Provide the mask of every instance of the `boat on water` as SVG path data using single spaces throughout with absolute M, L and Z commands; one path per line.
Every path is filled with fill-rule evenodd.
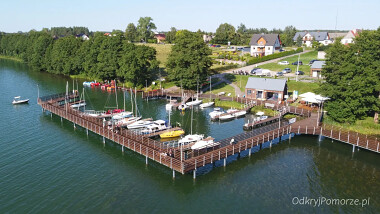
M 229 120 L 234 118 L 236 117 L 232 114 L 224 114 L 226 115 L 221 115 L 218 117 L 220 121 L 221 120 Z
M 133 123 L 141 119 L 141 117 L 126 117 L 128 118 L 124 118 L 116 122 L 116 126 L 120 127 L 124 127 L 128 126 L 128 125 Z
M 218 142 L 214 142 L 214 138 L 210 137 L 208 137 L 204 139 L 196 142 L 191 147 L 192 150 L 197 150 L 213 147 L 218 146 L 221 144 Z
M 154 123 L 150 120 L 140 120 L 135 122 L 134 122 L 128 125 L 127 126 L 128 129 L 138 129 L 143 128 L 151 124 L 152 124 Z
M 16 96 L 16 98 L 15 96 L 12 102 L 13 105 L 18 104 L 24 104 L 29 102 L 29 99 L 21 99 L 21 97 L 20 96 Z
M 82 101 L 84 102 L 80 102 L 75 104 L 70 105 L 71 108 L 78 108 L 86 106 L 86 102 Z
M 204 135 L 200 134 L 189 134 L 191 135 L 187 135 L 182 138 L 178 141 L 178 144 L 182 145 L 186 145 L 190 143 L 196 142 L 202 140 L 204 137 Z
M 143 134 L 148 134 L 164 130 L 170 128 L 170 126 L 167 126 L 167 125 L 166 121 L 162 120 L 155 120 L 157 121 L 153 121 L 153 123 L 146 126 L 141 132 Z
M 200 100 L 196 99 L 197 100 L 191 101 L 186 103 L 187 106 L 195 106 L 199 105 L 204 101 Z
M 260 120 L 264 120 L 268 119 L 268 116 L 264 116 L 266 115 L 262 116 L 261 115 Z
M 158 136 L 161 136 L 159 137 L 163 139 L 166 138 L 173 138 L 182 136 L 182 135 L 186 133 L 182 130 L 176 130 L 174 131 L 168 131 L 163 133 Z
M 90 84 L 95 84 L 95 82 L 93 81 L 90 82 L 86 81 L 84 83 L 83 81 L 83 86 L 87 86 L 88 87 L 92 85 Z
M 216 117 L 217 117 L 224 113 L 220 108 L 214 108 L 214 111 L 210 112 L 209 115 L 211 118 L 212 119 L 216 119 Z
M 239 110 L 232 108 L 230 109 L 229 110 L 228 108 L 227 113 L 231 114 L 235 117 L 245 116 L 244 115 L 248 113 L 244 110 Z
M 124 118 L 131 117 L 133 113 L 129 111 L 125 111 L 123 112 L 117 113 L 112 116 L 112 119 L 115 120 L 120 120 Z
M 212 88 L 211 83 L 211 76 L 210 76 L 210 102 L 200 104 L 200 108 L 205 108 L 210 107 L 215 104 L 214 103 L 214 102 L 211 101 L 212 100 L 211 97 L 211 86 Z

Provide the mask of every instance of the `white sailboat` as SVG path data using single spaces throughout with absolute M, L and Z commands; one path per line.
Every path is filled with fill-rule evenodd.
M 86 106 L 86 104 L 84 96 L 84 89 L 83 87 L 83 91 L 80 98 L 80 102 L 75 104 L 73 104 L 69 107 L 74 108 L 78 108 L 78 111 L 80 107 L 82 107 Z M 81 99 L 83 96 L 83 100 Z
M 222 112 L 220 108 L 214 108 L 214 111 L 210 112 L 209 115 L 211 118 L 211 119 L 215 119 L 222 114 L 224 114 L 223 110 Z
M 197 95 L 196 100 L 191 101 L 186 103 L 187 106 L 193 106 L 200 105 L 203 101 L 198 99 L 199 95 L 198 89 L 199 85 L 197 82 Z
M 214 142 L 214 138 L 210 137 L 206 137 L 208 138 L 201 140 L 197 142 L 193 145 L 191 147 L 192 150 L 197 150 L 213 147 L 220 145 L 220 143 L 218 142 Z
M 210 102 L 200 104 L 201 109 L 202 108 L 206 108 L 211 106 L 214 105 L 214 102 L 211 101 L 211 86 L 212 88 L 211 81 L 211 75 L 210 77 Z
M 192 129 L 193 113 L 193 109 L 192 107 L 191 118 L 191 134 L 189 135 L 184 136 L 183 138 L 178 141 L 178 144 L 182 146 L 182 145 L 186 145 L 190 143 L 196 142 L 202 140 L 204 137 L 204 135 L 196 134 L 192 134 Z

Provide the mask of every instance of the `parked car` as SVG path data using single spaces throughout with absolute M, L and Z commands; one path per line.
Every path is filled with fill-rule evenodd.
M 289 65 L 289 62 L 287 61 L 282 61 L 277 63 L 280 65 Z
M 221 47 L 221 45 L 217 45 L 214 47 Z
M 315 61 L 321 61 L 317 59 L 314 59 L 310 61 L 309 63 L 310 67 Z
M 303 65 L 302 61 L 295 61 L 297 62 L 293 62 L 292 65 Z
M 294 73 L 297 75 L 304 75 L 304 72 L 302 71 L 298 71 Z
M 285 50 L 284 49 L 280 49 L 279 52 L 284 52 Z
M 256 71 L 260 69 L 262 69 L 257 67 L 253 69 L 252 69 L 250 73 L 252 74 L 256 74 Z
M 278 72 L 277 71 L 276 76 L 284 76 L 283 72 Z
M 291 73 L 292 70 L 289 68 L 285 68 L 281 71 L 284 73 Z

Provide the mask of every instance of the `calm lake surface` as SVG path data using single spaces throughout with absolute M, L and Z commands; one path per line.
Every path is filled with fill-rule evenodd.
M 0 213 L 217 213 L 380 213 L 380 155 L 362 150 L 352 153 L 352 146 L 325 138 L 320 143 L 317 137 L 299 136 L 266 149 L 253 153 L 251 157 L 243 157 L 236 161 L 232 161 L 225 167 L 218 167 L 194 180 L 190 174 L 183 175 L 177 174 L 173 181 L 171 170 L 152 161 L 146 166 L 144 157 L 127 150 L 122 154 L 120 146 L 110 142 L 103 145 L 101 137 L 92 133 L 88 136 L 83 128 L 74 129 L 72 124 L 48 113 L 43 113 L 36 102 L 38 84 L 41 96 L 64 92 L 67 80 L 72 88 L 72 79 L 44 73 L 30 71 L 27 66 L 21 63 L 0 59 L 0 81 L 2 88 L 0 92 L 0 137 Z M 214 137 L 218 140 L 243 132 L 242 126 L 247 119 L 243 118 L 223 123 L 211 123 L 208 116 L 209 110 L 194 109 L 193 131 Z M 351 205 L 335 206 L 292 205 L 304 197 L 315 199 L 321 197 L 337 199 L 369 199 L 369 205 L 364 207 Z M 85 88 L 85 94 L 89 109 L 101 110 L 107 107 L 116 107 L 115 95 L 95 89 Z M 139 110 L 143 116 L 155 119 L 168 119 L 168 114 L 165 110 L 165 100 L 153 100 L 146 102 L 139 98 L 137 101 Z M 171 117 L 172 124 L 179 122 L 189 133 L 190 129 L 190 110 L 183 115 L 178 111 L 173 111 Z M 30 104 L 13 106 L 11 102 L 14 96 L 21 96 L 30 99 Z M 119 107 L 123 107 L 123 92 L 118 92 Z M 126 94 L 127 110 L 131 109 L 130 95 Z M 81 92 L 83 79 L 77 83 Z

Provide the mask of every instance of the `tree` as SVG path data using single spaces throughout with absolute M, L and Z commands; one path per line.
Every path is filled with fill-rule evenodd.
M 175 37 L 177 30 L 175 27 L 171 27 L 170 31 L 166 33 L 166 41 L 169 43 L 174 43 L 175 39 Z
M 326 108 L 330 117 L 335 121 L 353 123 L 358 119 L 363 119 L 368 116 L 373 116 L 376 120 L 376 115 L 379 111 L 380 107 L 379 90 L 380 92 L 380 52 L 379 48 L 380 42 L 380 28 L 376 31 L 364 31 L 355 38 L 355 43 L 348 46 L 342 45 L 338 39 L 327 51 L 327 57 L 326 64 L 322 71 L 326 81 L 321 86 L 320 92 L 331 98 L 326 104 Z
M 130 82 L 135 86 L 141 86 L 145 85 L 145 81 L 151 82 L 157 78 L 158 71 L 159 67 L 158 68 L 159 63 L 156 59 L 156 51 L 154 48 L 143 45 L 136 45 L 129 43 L 125 43 L 123 47 L 123 55 L 121 59 L 119 64 L 120 68 L 117 73 L 119 77 Z
M 198 80 L 201 83 L 208 77 L 209 73 L 209 69 L 212 64 L 210 57 L 211 51 L 203 41 L 203 40 L 197 33 L 193 33 L 187 30 L 177 31 L 175 45 L 173 46 L 167 62 L 166 67 L 168 70 L 168 74 L 170 79 L 175 82 L 178 87 L 182 84 L 183 88 L 188 89 L 196 89 Z
M 133 23 L 129 23 L 125 31 L 125 36 L 128 41 L 132 42 L 136 41 L 137 37 L 137 31 L 136 27 Z
M 299 35 L 297 38 L 296 43 L 298 47 L 301 47 L 302 45 L 302 37 Z
M 227 23 L 223 23 L 225 24 L 220 24 L 218 28 L 216 29 L 215 38 L 213 39 L 214 43 L 224 44 L 228 44 L 228 42 L 231 42 L 231 44 L 236 44 L 236 38 L 235 40 L 236 35 L 235 31 L 235 27 Z
M 152 30 L 155 30 L 156 28 L 155 24 L 152 21 L 154 20 L 150 17 L 140 17 L 139 21 L 138 19 L 137 31 L 140 37 L 140 39 L 142 39 L 146 42 L 148 39 L 153 38 L 154 34 Z
M 297 31 L 297 29 L 293 26 L 286 26 L 284 29 L 283 33 L 280 36 L 282 43 L 285 46 L 292 46 L 294 44 L 293 39 Z

